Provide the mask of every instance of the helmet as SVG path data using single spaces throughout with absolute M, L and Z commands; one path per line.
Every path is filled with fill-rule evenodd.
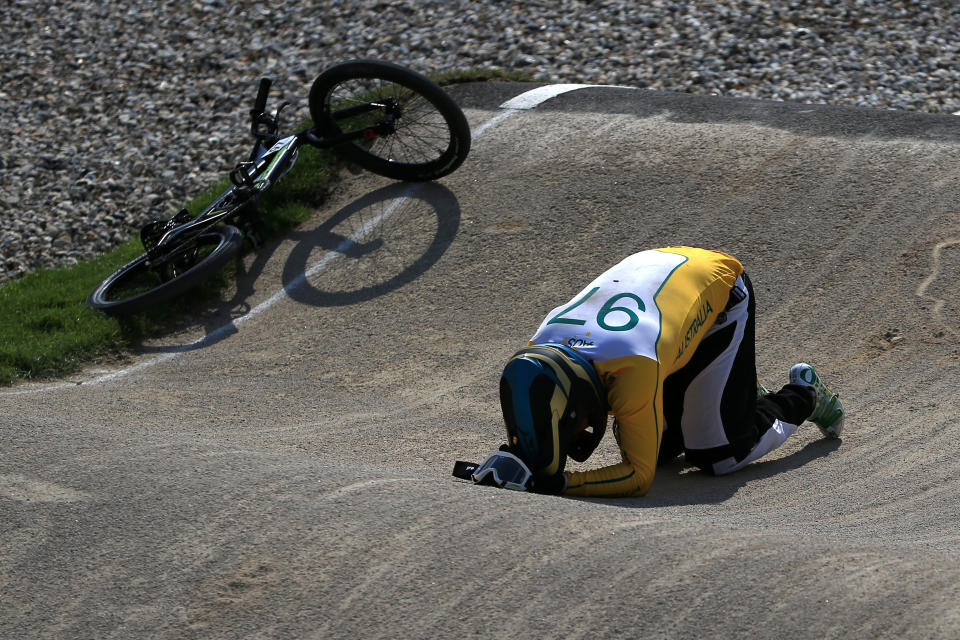
M 567 455 L 578 461 L 584 461 L 593 453 L 605 432 L 607 420 L 606 394 L 594 367 L 585 357 L 566 345 L 548 343 L 528 347 L 519 351 L 508 361 L 500 380 L 500 400 L 506 426 L 509 450 L 517 454 L 535 474 L 552 476 L 564 470 Z M 579 430 L 585 416 L 588 431 Z

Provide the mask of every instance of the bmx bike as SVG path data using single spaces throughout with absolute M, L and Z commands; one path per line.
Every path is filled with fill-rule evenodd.
M 201 212 L 193 216 L 185 208 L 168 219 L 148 223 L 139 231 L 145 253 L 116 270 L 96 287 L 86 300 L 89 306 L 110 315 L 119 316 L 140 312 L 178 296 L 215 273 L 241 250 L 244 235 L 236 225 L 242 217 L 256 215 L 259 199 L 294 166 L 300 147 L 305 144 L 320 148 L 331 148 L 340 156 L 371 172 L 402 181 L 432 181 L 458 169 L 469 153 L 471 138 L 468 122 L 459 106 L 444 90 L 423 75 L 401 66 L 377 60 L 356 60 L 331 66 L 316 77 L 309 94 L 309 110 L 314 126 L 286 136 L 279 136 L 279 121 L 285 102 L 271 116 L 265 112 L 271 79 L 262 78 L 251 115 L 251 133 L 255 140 L 249 159 L 239 163 L 229 174 L 231 185 Z

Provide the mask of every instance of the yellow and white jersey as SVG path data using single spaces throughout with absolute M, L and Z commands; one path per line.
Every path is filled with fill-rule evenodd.
M 569 301 L 550 312 L 531 340 L 531 344 L 564 343 L 592 360 L 606 391 L 611 413 L 617 418 L 622 463 L 586 472 L 568 472 L 568 494 L 590 496 L 644 495 L 652 483 L 663 429 L 663 383 L 666 377 L 684 366 L 728 302 L 731 290 L 744 267 L 728 254 L 690 247 L 672 247 L 645 251 L 630 256 L 600 275 Z

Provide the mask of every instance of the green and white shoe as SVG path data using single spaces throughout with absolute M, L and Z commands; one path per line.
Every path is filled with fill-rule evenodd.
M 815 409 L 807 419 L 815 424 L 827 438 L 838 438 L 843 430 L 845 412 L 838 395 L 831 392 L 822 381 L 813 366 L 806 363 L 798 363 L 791 368 L 789 375 L 790 382 L 796 384 L 803 384 L 813 387 L 817 393 L 817 400 Z
M 770 393 L 770 392 L 758 379 L 756 384 L 757 388 L 756 390 L 757 394 L 757 398 L 758 400 L 766 395 Z

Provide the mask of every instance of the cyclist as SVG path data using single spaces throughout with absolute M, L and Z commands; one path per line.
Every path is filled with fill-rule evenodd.
M 791 368 L 788 385 L 771 394 L 757 380 L 754 345 L 755 304 L 752 286 L 739 261 L 724 253 L 689 247 L 672 247 L 638 252 L 603 273 L 567 303 L 548 313 L 528 345 L 509 360 L 500 379 L 500 396 L 508 439 L 502 453 L 492 454 L 473 477 L 479 483 L 498 470 L 497 481 L 513 473 L 514 460 L 522 470 L 511 487 L 582 496 L 633 496 L 646 494 L 653 480 L 656 465 L 683 453 L 688 462 L 713 475 L 734 472 L 780 446 L 805 419 L 814 422 L 827 438 L 839 438 L 846 415 L 837 395 L 828 390 L 813 367 L 803 362 Z M 597 448 L 606 428 L 609 413 L 615 417 L 613 429 L 622 456 L 619 463 L 586 472 L 564 472 L 566 456 L 582 462 Z

